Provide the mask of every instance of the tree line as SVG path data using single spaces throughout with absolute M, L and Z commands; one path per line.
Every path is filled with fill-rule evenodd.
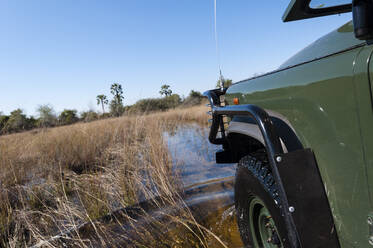
M 37 112 L 39 117 L 35 118 L 34 116 L 26 116 L 22 109 L 17 109 L 11 112 L 10 115 L 5 115 L 0 112 L 0 134 L 4 134 L 30 130 L 35 128 L 39 128 L 52 127 L 72 124 L 81 121 L 90 121 L 94 120 L 99 119 L 99 114 L 93 110 L 81 112 L 78 116 L 77 110 L 73 109 L 64 109 L 58 116 L 51 105 L 42 105 L 38 107 Z
M 78 113 L 77 109 L 65 109 L 58 114 L 56 112 L 51 105 L 41 105 L 36 109 L 37 117 L 32 116 L 28 116 L 19 108 L 6 115 L 0 112 L 0 135 L 5 134 L 30 130 L 36 128 L 43 128 L 67 125 L 73 124 L 77 122 L 88 122 L 103 118 L 118 117 L 127 112 L 130 113 L 141 113 L 155 111 L 163 111 L 171 108 L 175 108 L 181 106 L 191 106 L 201 104 L 203 97 L 201 93 L 197 91 L 191 90 L 190 94 L 186 97 L 181 97 L 179 95 L 172 92 L 170 85 L 166 84 L 162 84 L 160 92 L 161 98 L 150 98 L 142 99 L 131 105 L 124 106 L 124 96 L 122 84 L 117 83 L 111 84 L 110 91 L 112 97 L 110 101 L 106 95 L 100 94 L 96 96 L 97 104 L 101 109 L 102 113 L 91 110 L 85 111 Z M 109 107 L 107 111 L 107 106 Z

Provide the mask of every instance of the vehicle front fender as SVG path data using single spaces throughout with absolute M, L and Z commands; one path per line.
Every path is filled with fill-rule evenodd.
M 294 129 L 286 118 L 279 114 L 268 110 L 266 111 L 270 116 L 272 122 L 280 139 L 282 147 L 285 152 L 289 152 L 303 149 L 303 146 Z M 251 139 L 255 140 L 265 146 L 263 136 L 256 122 L 251 117 L 247 116 L 234 116 L 230 123 L 227 131 L 228 137 L 231 141 L 231 145 L 235 145 L 232 143 L 235 142 L 232 138 L 235 134 L 239 134 L 247 137 Z

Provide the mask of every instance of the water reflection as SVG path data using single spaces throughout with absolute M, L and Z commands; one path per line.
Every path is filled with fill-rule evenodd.
M 186 197 L 185 201 L 192 211 L 196 219 L 203 225 L 208 228 L 213 232 L 229 247 L 243 247 L 240 239 L 235 218 L 233 185 L 234 185 L 235 164 L 215 164 L 215 152 L 221 148 L 219 146 L 213 145 L 208 142 L 208 129 L 195 124 L 193 125 L 185 125 L 164 134 L 166 140 L 171 154 L 175 172 L 179 174 L 184 185 L 185 189 Z M 213 248 L 219 244 L 210 243 Z
M 208 142 L 208 128 L 199 126 L 196 124 L 190 124 L 188 125 L 184 125 L 171 132 L 165 132 L 164 136 L 170 150 L 175 171 L 177 171 L 180 175 L 185 187 L 187 187 L 212 180 L 234 176 L 235 170 L 235 164 L 215 164 L 215 152 L 221 148 Z

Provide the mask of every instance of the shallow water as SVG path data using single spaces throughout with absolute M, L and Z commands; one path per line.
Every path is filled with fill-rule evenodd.
M 175 172 L 179 173 L 181 179 L 184 185 L 186 192 L 186 203 L 191 209 L 196 219 L 202 224 L 213 232 L 229 247 L 242 247 L 242 245 L 237 228 L 234 206 L 234 194 L 233 189 L 236 164 L 215 164 L 215 152 L 222 148 L 209 143 L 208 138 L 209 129 L 193 124 L 179 127 L 171 132 L 165 132 L 164 137 L 167 142 L 171 154 Z M 212 247 L 218 246 L 218 244 L 212 243 Z
M 171 132 L 165 132 L 164 137 L 167 142 L 172 158 L 174 168 L 180 175 L 185 187 L 188 187 L 197 184 L 206 182 L 210 180 L 215 180 L 234 176 L 235 172 L 235 164 L 215 164 L 215 152 L 222 148 L 219 146 L 209 143 L 208 138 L 209 129 L 205 127 L 201 127 L 196 124 L 190 124 L 188 125 L 184 125 Z

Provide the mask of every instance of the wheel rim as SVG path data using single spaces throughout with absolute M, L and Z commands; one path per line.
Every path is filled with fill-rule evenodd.
M 258 197 L 255 196 L 250 199 L 249 210 L 249 220 L 252 238 L 255 247 L 276 248 L 283 247 L 280 236 L 279 236 L 274 220 L 273 220 L 269 211 L 265 205 Z

